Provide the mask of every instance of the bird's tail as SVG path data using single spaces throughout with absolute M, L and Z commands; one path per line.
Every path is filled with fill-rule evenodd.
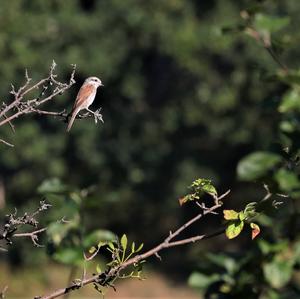
M 75 120 L 76 116 L 77 115 L 79 111 L 78 109 L 74 109 L 71 113 L 71 118 L 69 122 L 68 121 L 67 132 L 69 132 Z

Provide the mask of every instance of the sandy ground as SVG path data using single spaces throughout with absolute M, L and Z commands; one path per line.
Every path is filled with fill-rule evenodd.
M 69 270 L 68 268 L 56 265 L 45 266 L 43 270 L 31 269 L 15 270 L 8 268 L 5 264 L 0 264 L 0 287 L 1 291 L 5 286 L 9 286 L 5 297 L 6 299 L 19 298 L 32 298 L 38 295 L 43 295 L 51 293 L 55 289 L 65 286 L 68 280 Z M 169 299 L 173 298 L 177 299 L 181 298 L 192 299 L 200 299 L 199 295 L 196 291 L 189 288 L 184 284 L 175 283 L 169 280 L 161 274 L 153 272 L 146 271 L 146 279 L 142 281 L 137 279 L 128 279 L 119 281 L 116 285 L 116 293 L 112 288 L 108 289 L 105 295 L 105 299 L 114 298 L 119 298 L 123 299 L 128 298 L 133 299 L 142 298 Z M 68 298 L 101 298 L 101 295 L 91 286 L 87 286 L 82 289 L 69 294 Z

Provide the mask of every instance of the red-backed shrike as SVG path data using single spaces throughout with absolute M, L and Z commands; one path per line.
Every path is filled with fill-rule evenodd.
M 71 118 L 68 124 L 67 131 L 68 132 L 69 132 L 72 126 L 77 114 L 82 110 L 84 109 L 91 113 L 95 114 L 94 112 L 89 109 L 89 107 L 93 102 L 95 98 L 98 86 L 103 86 L 103 85 L 100 79 L 96 77 L 88 77 L 84 82 L 78 93 L 76 98 L 75 103 L 71 112 Z

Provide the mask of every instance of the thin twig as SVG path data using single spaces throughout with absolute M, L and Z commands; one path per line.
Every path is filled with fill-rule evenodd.
M 32 227 L 37 228 L 38 226 L 38 222 L 35 217 L 41 212 L 49 209 L 52 206 L 44 201 L 40 201 L 39 206 L 36 211 L 29 215 L 25 212 L 23 216 L 17 216 L 17 211 L 15 208 L 15 212 L 8 215 L 6 215 L 6 222 L 4 226 L 3 230 L 0 234 L 0 241 L 2 240 L 6 241 L 7 246 L 13 244 L 12 237 L 30 237 L 34 245 L 38 247 L 42 247 L 38 242 L 38 234 L 44 232 L 47 228 L 36 229 L 36 230 L 32 232 L 16 233 L 17 230 L 21 227 L 28 225 Z
M 59 289 L 48 295 L 35 297 L 41 299 L 51 299 L 59 297 L 69 292 L 77 289 L 83 286 L 88 285 L 94 283 L 100 283 L 103 279 L 103 285 L 107 285 L 111 279 L 119 275 L 120 271 L 121 271 L 130 266 L 135 265 L 144 260 L 152 256 L 160 257 L 159 252 L 165 249 L 194 242 L 222 234 L 224 231 L 224 229 L 215 233 L 207 235 L 202 235 L 196 236 L 189 238 L 176 241 L 172 241 L 178 236 L 188 227 L 205 216 L 212 213 L 216 210 L 222 206 L 222 201 L 221 203 L 220 198 L 224 198 L 225 194 L 215 198 L 215 204 L 211 207 L 204 210 L 181 226 L 174 232 L 170 232 L 167 238 L 161 243 L 155 247 L 144 253 L 133 257 L 128 260 L 120 265 L 117 266 L 110 269 L 106 272 L 87 278 L 82 279 L 79 283 L 73 283 L 68 287 Z M 225 193 L 227 196 L 228 192 Z
M 47 228 L 43 228 L 32 232 L 24 233 L 19 233 L 13 234 L 13 237 L 30 237 L 33 243 L 36 247 L 44 247 L 44 246 L 38 243 L 38 234 L 39 234 L 47 230 Z
M 0 139 L 0 142 L 3 143 L 8 146 L 13 147 L 14 147 L 14 145 L 2 139 Z
M 2 109 L 0 106 L 0 119 L 5 118 L 0 121 L 0 126 L 4 125 L 8 123 L 12 126 L 12 121 L 22 115 L 27 114 L 34 113 L 34 112 L 38 113 L 37 107 L 44 104 L 60 94 L 62 94 L 68 89 L 75 83 L 74 79 L 76 66 L 72 64 L 72 71 L 70 77 L 69 82 L 65 83 L 60 82 L 55 79 L 58 75 L 54 74 L 56 64 L 54 60 L 51 66 L 48 77 L 42 79 L 38 82 L 30 86 L 31 82 L 26 69 L 25 76 L 26 80 L 25 84 L 16 91 L 14 85 L 12 85 L 12 89 L 10 93 L 14 96 L 13 101 L 8 105 L 5 103 L 2 104 Z M 24 100 L 24 97 L 32 91 L 40 89 L 42 86 L 43 88 L 40 94 L 37 98 L 30 99 L 28 100 Z M 51 94 L 44 98 L 43 97 L 50 85 L 53 88 Z

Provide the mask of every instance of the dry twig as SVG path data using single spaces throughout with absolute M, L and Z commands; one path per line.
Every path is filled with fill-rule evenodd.
M 46 230 L 47 228 L 38 229 L 32 232 L 16 233 L 19 228 L 28 225 L 37 228 L 39 223 L 36 219 L 36 217 L 40 212 L 50 209 L 51 205 L 44 202 L 45 201 L 40 201 L 40 205 L 36 211 L 30 215 L 26 213 L 22 216 L 17 217 L 17 210 L 13 213 L 6 215 L 6 222 L 3 230 L 0 234 L 0 241 L 5 240 L 7 245 L 11 245 L 13 243 L 12 240 L 13 237 L 29 237 L 32 241 L 35 246 L 39 247 L 43 246 L 38 243 L 38 235 Z
M 0 127 L 4 125 L 9 124 L 14 133 L 15 129 L 13 123 L 18 117 L 30 114 L 34 114 L 45 115 L 62 118 L 66 122 L 69 116 L 69 115 L 65 110 L 58 112 L 41 109 L 41 106 L 52 100 L 57 96 L 62 94 L 68 90 L 75 82 L 74 76 L 75 76 L 76 65 L 72 65 L 72 70 L 68 82 L 61 82 L 57 80 L 57 74 L 55 74 L 56 62 L 55 64 L 54 60 L 50 68 L 48 76 L 38 81 L 33 83 L 31 78 L 30 78 L 26 69 L 25 74 L 25 83 L 17 90 L 13 84 L 11 84 L 11 89 L 10 93 L 14 96 L 12 100 L 8 105 L 5 101 L 0 106 Z M 98 110 L 92 113 L 91 112 L 81 115 L 77 115 L 77 118 L 87 118 L 94 117 L 96 124 L 98 120 L 103 122 L 102 115 L 100 112 L 101 109 Z M 14 145 L 0 138 L 0 142 L 8 146 L 12 146 Z M 33 97 L 32 93 L 38 90 L 40 95 Z

